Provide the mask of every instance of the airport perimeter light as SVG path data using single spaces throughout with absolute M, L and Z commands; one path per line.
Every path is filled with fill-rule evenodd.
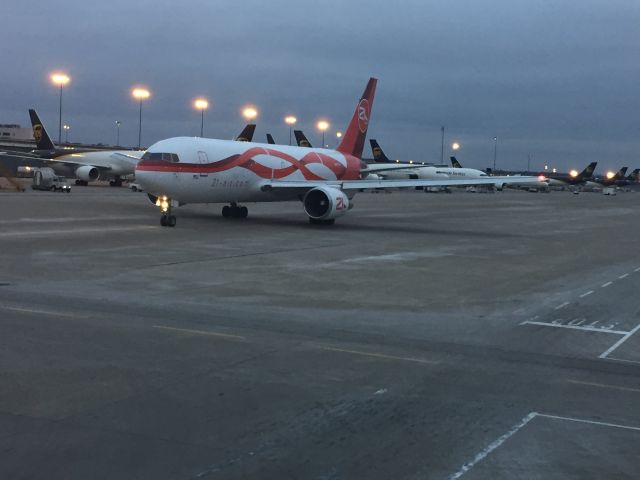
M 494 149 L 493 168 L 494 173 L 496 169 L 497 151 L 497 136 L 495 136 L 493 137 L 494 143 Z
M 454 142 L 451 147 L 454 152 L 460 149 L 460 144 L 458 142 Z
M 148 89 L 141 87 L 136 87 L 131 92 L 133 97 L 139 101 L 139 122 L 138 149 L 142 148 L 141 147 L 141 139 L 142 117 L 142 102 L 150 97 L 150 92 Z
M 50 75 L 50 79 L 53 84 L 59 87 L 59 130 L 58 143 L 61 143 L 62 123 L 62 91 L 63 87 L 67 85 L 70 81 L 70 77 L 66 74 L 62 72 L 55 72 Z
M 118 120 L 116 120 L 115 123 L 117 132 L 116 139 L 116 145 L 119 146 L 119 134 L 121 122 Z
M 71 128 L 68 124 L 64 124 L 63 127 L 63 128 L 65 131 L 65 143 L 68 143 L 68 137 L 69 131 Z
M 200 110 L 201 114 L 201 128 L 200 137 L 203 137 L 203 129 L 204 115 L 204 111 L 208 108 L 209 104 L 208 100 L 204 98 L 198 98 L 194 100 L 193 105 L 195 109 Z
M 245 119 L 250 122 L 254 120 L 257 117 L 258 113 L 256 107 L 250 105 L 245 107 L 244 107 L 242 111 L 242 114 Z
M 329 122 L 325 120 L 321 120 L 317 122 L 317 127 L 322 133 L 322 148 L 325 148 L 325 132 L 330 126 Z
M 289 125 L 289 145 L 292 145 L 292 129 L 293 125 L 297 122 L 297 118 L 293 115 L 289 115 L 284 118 L 285 123 Z

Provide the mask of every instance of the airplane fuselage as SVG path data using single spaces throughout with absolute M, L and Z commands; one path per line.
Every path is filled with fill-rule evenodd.
M 299 199 L 299 192 L 289 191 L 275 193 L 261 188 L 269 180 L 289 181 L 340 180 L 359 180 L 361 163 L 359 158 L 332 150 L 301 147 L 187 137 L 177 137 L 161 141 L 151 146 L 136 167 L 136 179 L 148 193 L 158 196 L 166 196 L 181 203 L 216 203 L 277 201 Z

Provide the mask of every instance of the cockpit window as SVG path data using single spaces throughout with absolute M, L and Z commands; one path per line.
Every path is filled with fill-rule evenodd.
M 154 152 L 144 152 L 146 153 L 142 156 L 142 160 L 155 160 L 169 162 L 174 163 L 178 163 L 179 159 L 178 155 L 174 153 Z

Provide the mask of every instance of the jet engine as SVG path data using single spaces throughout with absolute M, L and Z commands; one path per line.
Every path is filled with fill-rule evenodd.
M 350 207 L 349 197 L 340 189 L 327 186 L 321 186 L 309 190 L 304 197 L 303 202 L 305 211 L 312 223 L 325 222 L 330 222 L 345 214 Z
M 79 167 L 75 171 L 75 176 L 79 179 L 86 182 L 91 181 L 97 180 L 100 175 L 98 168 L 88 165 Z

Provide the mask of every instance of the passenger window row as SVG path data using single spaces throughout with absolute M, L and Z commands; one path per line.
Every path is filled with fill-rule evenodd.
M 169 162 L 174 163 L 179 163 L 179 158 L 177 154 L 173 153 L 146 152 L 143 156 L 141 160 L 153 160 Z

